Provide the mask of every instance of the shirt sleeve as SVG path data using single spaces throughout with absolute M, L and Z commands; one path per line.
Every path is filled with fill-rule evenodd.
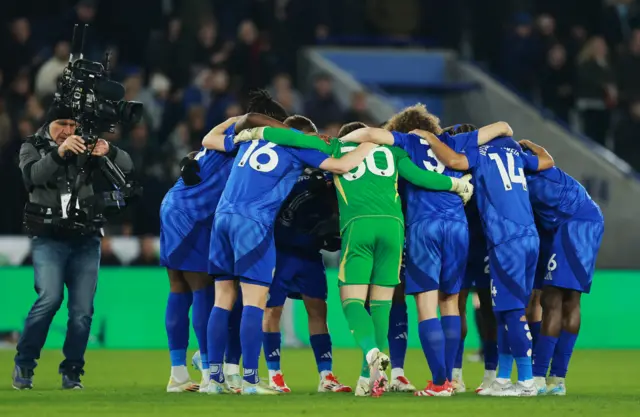
M 398 172 L 400 176 L 415 185 L 427 189 L 438 191 L 449 191 L 452 187 L 452 181 L 450 177 L 430 171 L 422 169 L 413 163 L 406 153 L 398 161 Z
M 478 130 L 471 132 L 458 134 L 453 136 L 451 136 L 445 133 L 439 138 L 450 147 L 457 152 L 462 152 L 468 147 L 472 145 L 477 146 L 478 142 Z
M 234 123 L 226 129 L 224 133 L 226 135 L 234 135 L 235 133 L 235 131 L 236 123 Z
M 469 169 L 470 169 L 476 166 L 478 162 L 479 154 L 479 148 L 476 140 L 476 144 L 468 144 L 465 149 L 464 152 L 466 156 L 468 161 Z
M 316 136 L 310 135 L 305 135 L 294 131 L 290 129 L 276 128 L 266 127 L 263 132 L 263 136 L 265 140 L 278 144 L 278 145 L 310 149 L 315 149 L 329 155 L 332 154 L 332 143 L 338 139 L 332 139 L 331 143 L 327 144 L 324 140 Z
M 237 146 L 234 142 L 235 132 L 235 128 L 236 124 L 234 123 L 229 127 L 225 130 L 224 135 L 225 133 L 224 144 L 225 152 L 231 152 L 237 148 Z
M 292 148 L 288 150 L 305 164 L 315 168 L 319 168 L 324 161 L 330 157 L 327 154 L 317 150 L 313 149 L 298 149 Z
M 234 143 L 234 135 L 229 134 L 231 135 L 226 135 L 224 139 L 224 144 L 225 152 L 229 153 L 233 151 L 237 148 L 237 144 Z
M 393 146 L 398 147 L 406 151 L 407 149 L 408 142 L 408 138 L 409 134 L 404 133 L 395 131 L 390 132 L 392 133 L 394 140 Z
M 526 152 L 523 152 L 520 154 L 522 159 L 525 170 L 532 171 L 538 171 L 539 165 L 539 158 L 536 156 L 527 154 Z

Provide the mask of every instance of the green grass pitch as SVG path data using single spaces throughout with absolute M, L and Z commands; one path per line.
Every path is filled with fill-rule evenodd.
M 10 379 L 14 351 L 0 351 L 0 416 L 4 417 L 89 416 L 187 416 L 191 415 L 232 416 L 324 416 L 432 416 L 561 416 L 625 416 L 640 415 L 640 351 L 578 351 L 573 359 L 567 384 L 569 393 L 567 397 L 511 398 L 485 398 L 468 393 L 448 398 L 414 397 L 410 394 L 388 393 L 381 398 L 357 398 L 351 394 L 319 394 L 315 392 L 318 384 L 312 351 L 308 349 L 285 349 L 283 353 L 283 370 L 293 393 L 274 397 L 210 396 L 192 393 L 168 394 L 164 392 L 169 370 L 168 353 L 163 351 L 115 351 L 93 350 L 88 352 L 84 391 L 63 392 L 59 389 L 60 378 L 56 371 L 62 354 L 56 351 L 45 351 L 36 372 L 33 391 L 18 392 L 12 389 Z M 335 350 L 334 355 L 334 370 L 343 382 L 353 385 L 357 378 L 361 357 L 357 350 Z M 423 387 L 430 374 L 421 351 L 409 350 L 406 366 L 407 376 L 418 386 Z M 466 383 L 471 390 L 481 381 L 482 364 L 465 363 L 464 374 Z M 199 380 L 199 374 L 193 369 L 192 377 Z M 267 375 L 263 367 L 261 375 Z

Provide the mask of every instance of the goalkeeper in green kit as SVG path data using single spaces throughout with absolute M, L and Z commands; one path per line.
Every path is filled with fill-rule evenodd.
M 398 174 L 415 185 L 431 190 L 456 192 L 466 202 L 471 197 L 473 189 L 467 178 L 459 179 L 424 170 L 413 164 L 405 151 L 397 147 L 380 146 L 373 149 L 361 164 L 349 173 L 333 176 L 338 196 L 342 245 L 341 258 L 338 277 L 343 310 L 350 329 L 357 343 L 364 353 L 366 363 L 356 389 L 356 396 L 381 396 L 387 381 L 385 371 L 389 363 L 389 357 L 381 351 L 386 347 L 392 296 L 395 286 L 399 284 L 399 277 L 404 241 L 404 219 L 397 187 Z M 335 157 L 339 157 L 355 149 L 357 144 L 344 143 L 334 137 L 328 143 L 316 136 L 305 135 L 292 130 L 266 127 L 246 130 L 236 136 L 236 142 L 263 139 L 279 145 L 304 148 L 313 148 Z M 366 125 L 355 121 L 342 127 L 339 136 L 343 136 Z M 364 305 L 368 293 L 370 300 L 370 315 Z

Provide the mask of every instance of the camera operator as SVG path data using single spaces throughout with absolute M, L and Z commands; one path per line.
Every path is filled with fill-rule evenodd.
M 80 170 L 78 160 L 91 150 L 91 160 L 105 156 L 125 173 L 131 172 L 133 168 L 132 160 L 126 152 L 100 138 L 90 146 L 86 146 L 82 137 L 75 135 L 76 123 L 69 108 L 53 105 L 47 116 L 47 121 L 34 136 L 27 138 L 20 150 L 20 166 L 25 184 L 29 192 L 29 202 L 25 208 L 25 224 L 32 238 L 32 254 L 36 289 L 38 296 L 27 317 L 24 330 L 18 343 L 13 376 L 13 386 L 17 389 L 31 389 L 33 375 L 51 323 L 64 298 L 64 285 L 68 290 L 68 303 L 69 317 L 66 338 L 63 348 L 65 358 L 59 366 L 63 389 L 83 389 L 80 378 L 84 373 L 84 356 L 90 332 L 100 259 L 101 226 L 86 222 L 87 226 L 67 229 L 56 225 L 55 218 L 67 218 L 67 211 L 71 210 L 69 202 Z M 91 181 L 93 177 L 89 175 L 77 188 L 78 209 L 94 194 Z M 35 211 L 52 220 L 31 224 L 28 214 Z

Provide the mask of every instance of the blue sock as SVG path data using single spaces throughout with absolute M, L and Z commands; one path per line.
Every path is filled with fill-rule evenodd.
M 209 367 L 207 343 L 207 330 L 209 317 L 214 304 L 214 290 L 213 286 L 209 286 L 193 292 L 192 319 L 192 323 L 198 343 L 201 356 L 202 365 L 202 369 L 208 369 Z
M 171 366 L 186 366 L 186 352 L 188 347 L 189 331 L 189 311 L 192 301 L 192 292 L 182 293 L 176 293 L 170 292 L 167 304 L 165 318 L 165 323 L 168 339 L 168 344 L 170 352 Z
M 280 332 L 264 332 L 263 335 L 263 343 L 264 353 L 266 360 L 268 370 L 277 371 L 281 369 L 280 364 L 281 335 Z
M 555 349 L 558 342 L 558 338 L 541 334 L 540 333 L 536 346 L 534 355 L 535 361 L 533 364 L 533 377 L 546 377 L 548 372 L 550 363 Z
M 430 369 L 432 373 L 432 380 L 435 385 L 442 385 L 446 381 L 445 344 L 444 335 L 440 321 L 436 318 L 425 320 L 419 323 L 419 335 L 423 351 L 428 363 Z
M 454 365 L 459 348 L 461 339 L 461 321 L 460 316 L 441 316 L 441 322 L 443 331 L 445 338 L 445 361 L 447 374 L 447 378 L 450 382 L 453 379 L 452 376 Z
M 535 351 L 535 347 L 541 328 L 541 321 L 536 321 L 538 322 L 530 322 L 528 323 L 532 339 L 532 342 L 533 348 Z
M 550 376 L 555 377 L 565 378 L 566 376 L 569 364 L 578 336 L 577 334 L 570 333 L 563 330 L 561 333 L 554 351 L 552 364 L 551 365 Z
M 330 335 L 328 333 L 324 334 L 319 334 L 310 336 L 310 343 L 316 360 L 318 372 L 328 371 L 332 371 L 332 344 Z
M 223 363 L 224 354 L 228 335 L 228 324 L 230 311 L 214 306 L 210 315 L 207 328 L 207 338 L 208 356 L 211 372 L 211 378 L 221 383 L 224 382 Z
M 460 340 L 456 354 L 456 356 L 454 362 L 454 368 L 461 369 L 462 367 L 464 351 L 464 339 L 460 338 Z
M 388 341 L 391 364 L 392 368 L 403 368 L 407 350 L 407 338 L 408 324 L 407 307 L 406 303 L 394 303 L 391 307 L 388 337 Z
M 532 367 L 532 347 L 531 336 L 528 331 L 529 327 L 526 321 L 521 321 L 525 313 L 524 309 L 518 309 L 502 312 L 500 313 L 508 328 L 507 335 L 511 352 L 515 360 L 518 373 L 518 381 L 526 381 L 533 378 Z
M 507 379 L 511 379 L 511 375 L 513 366 L 513 356 L 510 349 L 508 339 L 506 327 L 502 317 L 499 312 L 496 312 L 497 330 L 498 365 L 497 378 Z
M 258 367 L 260 354 L 263 337 L 262 325 L 264 310 L 254 306 L 243 306 L 240 331 L 241 348 L 243 353 L 243 358 L 244 380 L 251 384 L 255 384 L 259 382 Z
M 231 312 L 228 325 L 228 336 L 225 354 L 225 363 L 230 364 L 239 365 L 242 351 L 241 352 L 240 333 L 240 326 L 243 307 L 241 295 L 239 294 Z

